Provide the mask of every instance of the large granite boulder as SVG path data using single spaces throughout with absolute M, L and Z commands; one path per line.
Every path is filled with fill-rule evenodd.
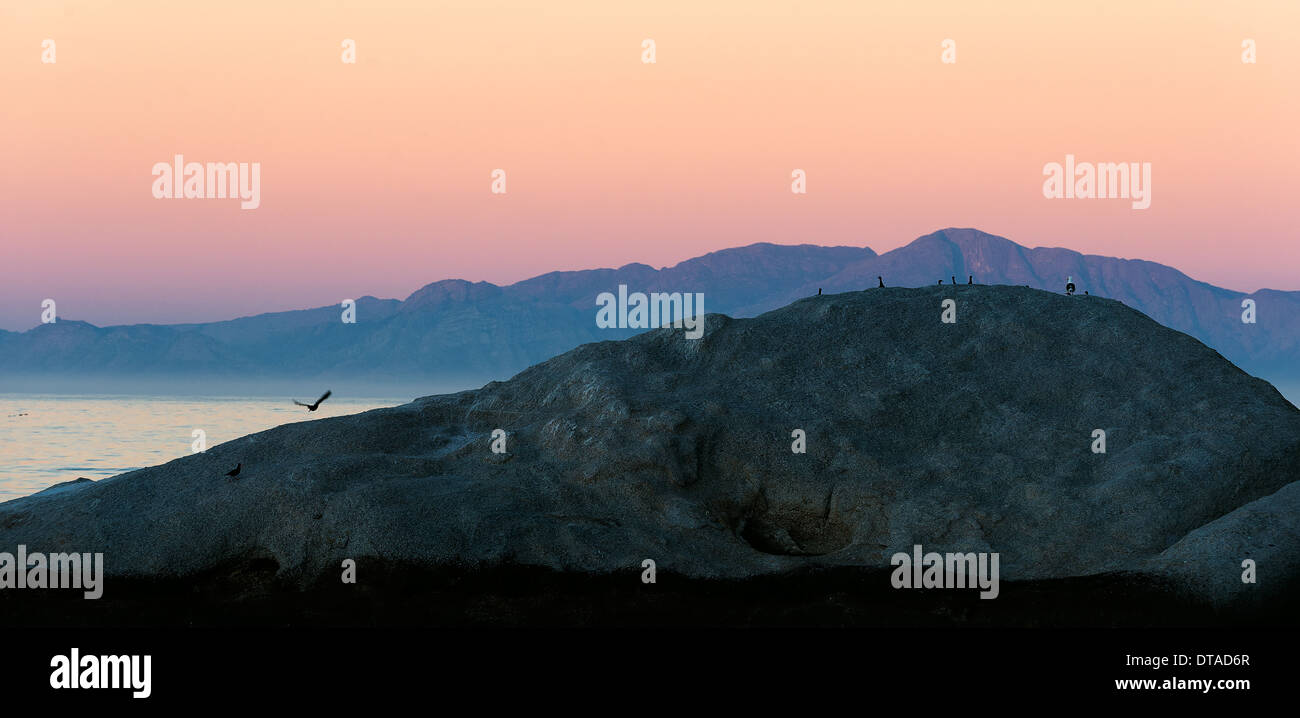
M 1300 412 L 1264 381 L 1249 376 L 1201 343 L 1113 300 L 1002 286 L 877 289 L 805 299 L 749 320 L 710 314 L 703 339 L 687 339 L 681 329 L 661 329 L 625 340 L 588 344 L 477 390 L 344 417 L 284 425 L 161 465 L 0 504 L 0 548 L 26 544 L 30 551 L 103 551 L 108 576 L 182 577 L 255 556 L 285 581 L 308 587 L 349 558 L 467 568 L 510 564 L 586 573 L 634 571 L 649 557 L 664 571 L 701 579 L 754 577 L 819 566 L 888 567 L 890 555 L 921 543 L 926 551 L 999 552 L 1002 582 L 1128 572 L 1173 578 L 1193 594 L 1221 603 L 1293 586 L 1299 568 Z M 1258 560 L 1260 584 L 1241 584 L 1241 561 Z M 506 431 L 506 454 L 492 453 L 492 431 Z M 946 299 L 955 299 L 956 323 L 940 321 Z M 806 453 L 792 453 L 795 429 L 806 433 Z M 1096 429 L 1105 431 L 1105 453 L 1094 453 Z M 236 482 L 223 475 L 238 462 L 244 467 Z

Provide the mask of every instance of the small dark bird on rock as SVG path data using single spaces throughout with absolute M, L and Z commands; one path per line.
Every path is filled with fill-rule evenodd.
M 299 402 L 296 400 L 293 401 L 294 404 L 305 407 L 310 411 L 316 411 L 322 402 L 331 396 L 331 391 L 327 390 L 314 404 L 307 404 Z
M 822 290 L 820 287 L 818 291 L 818 296 L 821 296 L 822 294 Z
M 878 276 L 878 288 L 884 288 L 883 279 L 882 277 Z
M 224 474 L 229 477 L 233 478 L 238 476 L 241 470 L 242 466 L 242 462 L 240 462 L 234 469 Z
M 942 279 L 938 281 L 939 286 L 940 285 L 944 284 L 943 283 Z
M 973 275 L 968 275 L 968 285 L 973 285 Z
M 955 285 L 956 283 L 955 276 L 954 274 L 951 278 L 952 284 Z

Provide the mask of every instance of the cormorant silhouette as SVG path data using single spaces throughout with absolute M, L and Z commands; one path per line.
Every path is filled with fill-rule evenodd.
M 878 288 L 884 288 L 883 279 L 881 276 L 878 276 Z
M 968 285 L 973 285 L 973 275 L 968 275 Z
M 240 462 L 234 469 L 226 473 L 225 475 L 233 478 L 238 476 L 241 470 L 242 466 L 242 462 Z
M 951 279 L 953 285 L 956 285 L 955 275 L 952 275 Z
M 305 407 L 310 411 L 316 411 L 322 402 L 331 396 L 332 392 L 328 389 L 314 404 L 307 404 L 293 400 L 294 404 Z
M 821 296 L 822 292 L 822 290 L 820 287 L 818 291 L 818 296 Z

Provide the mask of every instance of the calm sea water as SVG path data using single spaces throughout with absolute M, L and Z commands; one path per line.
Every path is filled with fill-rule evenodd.
M 343 415 L 406 403 L 412 398 L 366 398 L 330 397 L 315 413 L 294 405 L 287 399 L 223 397 L 164 397 L 109 395 L 80 396 L 0 393 L 0 501 L 26 496 L 58 483 L 84 477 L 95 480 L 143 467 L 161 464 L 192 453 L 193 429 L 203 429 L 208 447 L 282 424 Z M 298 397 L 304 401 L 314 401 L 316 397 Z

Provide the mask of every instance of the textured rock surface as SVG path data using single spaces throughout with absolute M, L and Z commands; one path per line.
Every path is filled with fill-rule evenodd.
M 1207 597 L 1216 605 L 1262 606 L 1267 601 L 1288 598 L 1293 602 L 1300 592 L 1300 482 L 1293 482 L 1271 495 L 1250 503 L 1190 533 L 1148 563 L 1147 570 L 1176 579 L 1192 593 Z M 1255 562 L 1256 583 L 1249 584 L 1242 580 L 1245 559 Z
M 808 298 L 751 320 L 710 315 L 704 339 L 688 340 L 680 330 L 658 330 L 626 340 L 584 345 L 500 383 L 353 416 L 290 424 L 213 447 L 208 452 L 96 482 L 72 484 L 0 505 L 0 548 L 26 543 L 32 551 L 103 551 L 109 575 L 180 576 L 245 556 L 271 561 L 282 579 L 308 585 L 349 557 L 471 567 L 505 562 L 581 572 L 636 571 L 644 558 L 655 558 L 661 570 L 692 577 L 746 577 L 814 566 L 886 566 L 890 555 L 921 543 L 927 551 L 999 551 L 1003 582 L 1129 571 L 1172 576 L 1198 594 L 1225 601 L 1242 593 L 1240 559 L 1257 558 L 1262 592 L 1295 581 L 1300 544 L 1296 511 L 1300 458 L 1300 413 L 1268 384 L 1245 374 L 1206 346 L 1110 299 L 1061 296 L 1021 287 L 960 286 L 884 289 Z M 490 453 L 490 433 L 498 427 L 508 431 L 507 455 Z M 957 299 L 957 323 L 940 323 L 941 300 Z M 793 429 L 807 432 L 807 455 L 791 453 Z M 1107 454 L 1091 452 L 1093 429 L 1107 431 Z M 222 475 L 239 461 L 244 468 L 237 482 Z

